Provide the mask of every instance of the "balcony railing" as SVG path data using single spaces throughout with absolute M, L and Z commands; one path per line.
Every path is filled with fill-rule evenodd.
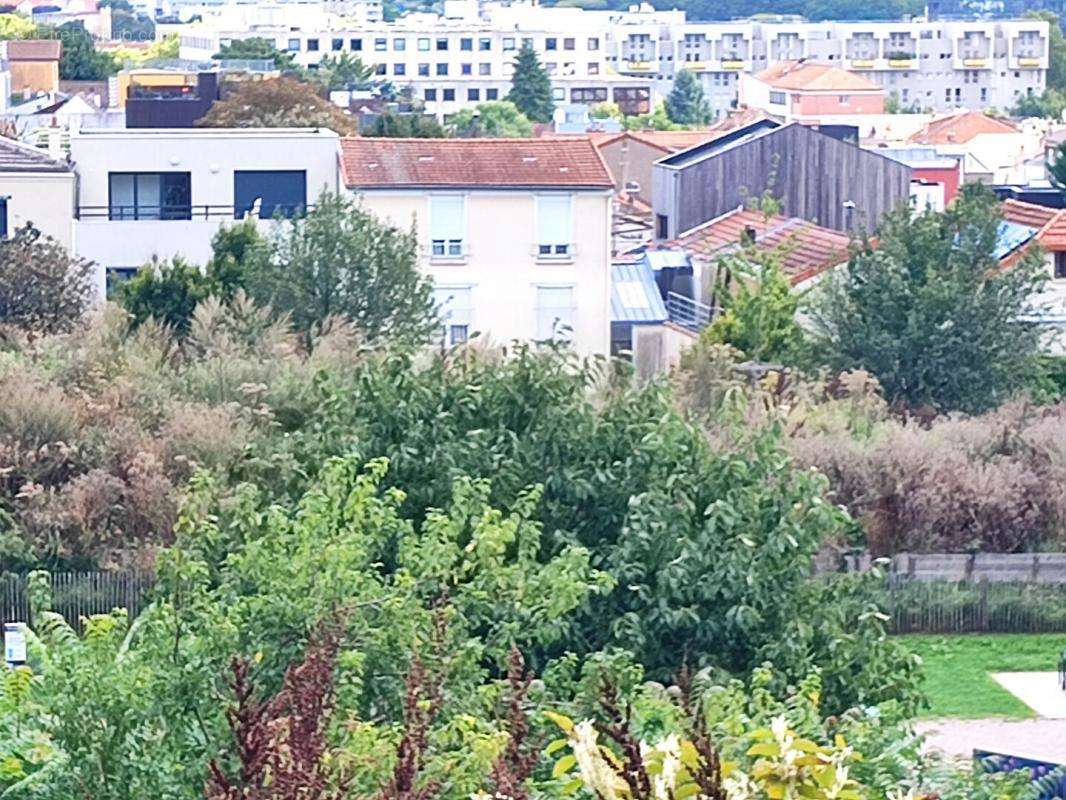
M 284 217 L 293 217 L 313 210 L 313 206 L 297 205 L 273 205 L 271 214 L 253 214 L 251 209 L 229 205 L 214 205 L 208 204 L 186 205 L 179 204 L 163 205 L 129 205 L 114 204 L 110 205 L 79 205 L 76 210 L 76 218 L 80 220 L 139 221 L 173 221 L 239 219 L 246 215 L 268 219 L 279 213 Z
M 675 292 L 668 292 L 665 305 L 671 321 L 687 329 L 698 332 L 710 324 L 714 316 L 714 308 Z

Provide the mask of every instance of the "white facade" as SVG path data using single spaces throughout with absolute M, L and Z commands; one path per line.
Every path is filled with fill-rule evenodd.
M 332 131 L 305 129 L 156 129 L 88 130 L 71 134 L 70 153 L 78 178 L 75 231 L 76 253 L 100 265 L 99 289 L 104 290 L 107 272 L 128 273 L 154 258 L 182 257 L 201 266 L 211 255 L 210 241 L 220 227 L 248 214 L 271 218 L 275 204 L 282 211 L 289 205 L 312 205 L 323 190 L 338 191 L 338 136 Z
M 9 235 L 26 224 L 31 224 L 44 234 L 54 239 L 66 249 L 71 251 L 73 244 L 73 222 L 75 181 L 73 171 L 12 172 L 0 171 L 0 196 L 4 201 L 7 231 Z
M 441 335 L 446 345 L 460 343 L 476 333 L 495 344 L 556 338 L 569 340 L 577 352 L 587 355 L 609 352 L 610 228 L 611 191 L 567 188 L 535 190 L 461 187 L 445 190 L 409 189 L 362 189 L 357 194 L 366 209 L 400 227 L 415 225 L 422 255 L 422 268 L 434 281 L 436 299 L 444 323 Z

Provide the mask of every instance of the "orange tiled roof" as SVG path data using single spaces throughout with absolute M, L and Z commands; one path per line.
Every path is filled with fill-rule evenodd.
M 13 40 L 6 42 L 8 60 L 16 61 L 58 61 L 61 56 L 61 41 L 57 39 L 47 39 L 45 40 Z
M 982 134 L 998 134 L 1017 133 L 1018 129 L 1008 121 L 991 117 L 979 111 L 963 111 L 928 123 L 909 139 L 914 143 L 935 145 L 942 144 L 965 143 Z
M 1056 209 L 1016 200 L 1009 199 L 1002 202 L 1002 213 L 1005 220 L 1037 229 L 1034 239 L 1044 248 L 1051 251 L 1066 251 L 1066 209 Z
M 883 88 L 864 76 L 832 65 L 803 61 L 784 61 L 776 64 L 756 74 L 756 79 L 777 89 L 789 90 L 835 92 L 841 91 L 852 92 L 862 91 L 883 92 Z
M 755 244 L 762 249 L 782 251 L 782 269 L 794 285 L 848 259 L 850 240 L 847 234 L 819 226 L 801 219 L 774 215 L 768 218 L 762 211 L 739 209 L 691 230 L 663 246 L 681 248 L 694 255 L 707 257 L 719 254 L 728 249 L 738 246 L 747 229 L 755 230 Z
M 587 138 L 558 139 L 419 139 L 348 137 L 341 140 L 342 170 L 346 186 L 353 188 L 481 186 L 526 187 L 552 186 L 598 188 L 610 188 L 614 185 L 611 176 L 599 152 Z

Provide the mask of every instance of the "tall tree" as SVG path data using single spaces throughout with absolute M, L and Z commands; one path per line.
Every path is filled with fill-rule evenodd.
M 334 316 L 350 319 L 370 340 L 425 341 L 436 326 L 431 283 L 419 270 L 417 241 L 413 231 L 409 234 L 381 222 L 351 199 L 325 192 L 307 217 L 290 219 L 276 228 L 269 247 L 258 251 L 259 258 L 252 258 L 246 278 L 248 293 L 258 301 L 290 315 L 294 328 L 312 337 Z
M 418 112 L 406 113 L 398 113 L 386 110 L 372 120 L 363 132 L 365 136 L 399 138 L 445 138 L 448 132 L 432 117 Z
M 1063 34 L 1059 18 L 1054 12 L 1047 10 L 1032 11 L 1027 15 L 1029 18 L 1045 20 L 1049 23 L 1048 56 L 1049 62 L 1046 80 L 1046 87 L 1061 92 L 1066 92 L 1066 38 Z
M 73 256 L 57 242 L 27 224 L 16 231 L 12 237 L 0 240 L 0 322 L 33 334 L 44 334 L 69 331 L 81 320 L 94 298 L 94 274 L 97 268 L 93 263 Z
M 371 66 L 367 65 L 358 57 L 347 52 L 343 52 L 336 56 L 327 55 L 320 62 L 316 70 L 308 72 L 306 76 L 313 82 L 321 86 L 328 91 L 346 89 L 359 85 L 363 85 L 372 80 L 375 71 Z
M 711 109 L 698 79 L 693 72 L 687 69 L 682 69 L 676 74 L 674 86 L 665 102 L 666 111 L 672 122 L 683 125 L 699 125 L 708 123 L 712 115 Z
M 551 84 L 548 74 L 541 65 L 532 45 L 527 42 L 521 48 L 516 58 L 511 90 L 506 99 L 515 105 L 524 116 L 534 122 L 550 122 L 554 111 Z
M 533 129 L 530 121 L 511 101 L 493 101 L 479 104 L 475 109 L 463 109 L 452 116 L 450 122 L 456 136 L 469 138 L 478 137 L 496 137 L 521 138 L 533 136 Z
M 816 330 L 821 335 L 830 366 L 841 369 L 864 368 L 878 378 L 889 402 L 912 407 L 927 405 L 941 411 L 979 411 L 996 406 L 1024 386 L 1035 372 L 1040 349 L 1040 332 L 1025 321 L 1045 280 L 1043 255 L 1031 249 L 1005 270 L 996 257 L 1001 223 L 997 198 L 986 188 L 969 184 L 946 212 L 914 215 L 909 208 L 901 208 L 885 220 L 878 249 L 867 247 L 855 253 L 846 269 L 838 269 L 822 282 L 820 296 L 810 312 Z
M 1066 141 L 1057 146 L 1052 157 L 1046 163 L 1046 168 L 1050 182 L 1062 193 L 1066 195 Z
M 197 123 L 204 127 L 238 127 L 247 128 L 270 127 L 316 127 L 327 128 L 341 134 L 355 134 L 357 127 L 352 117 L 316 93 L 314 87 L 289 77 L 280 77 L 267 80 L 253 80 L 241 82 L 238 88 L 222 100 L 215 102 L 208 113 Z
M 81 22 L 69 22 L 57 27 L 56 32 L 62 43 L 60 66 L 60 77 L 66 80 L 103 80 L 118 72 L 118 65 L 110 55 L 97 51 L 92 37 Z

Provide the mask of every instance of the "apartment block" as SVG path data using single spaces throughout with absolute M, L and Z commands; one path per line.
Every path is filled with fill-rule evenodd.
M 1041 93 L 1045 88 L 1048 63 L 1048 23 L 1040 20 L 854 22 L 756 21 L 613 26 L 608 33 L 608 63 L 621 74 L 650 76 L 658 93 L 668 92 L 679 69 L 696 72 L 717 115 L 725 115 L 736 102 L 740 74 L 757 74 L 782 62 L 808 60 L 860 73 L 898 100 L 901 106 L 944 111 L 959 108 L 1011 108 L 1021 96 Z

